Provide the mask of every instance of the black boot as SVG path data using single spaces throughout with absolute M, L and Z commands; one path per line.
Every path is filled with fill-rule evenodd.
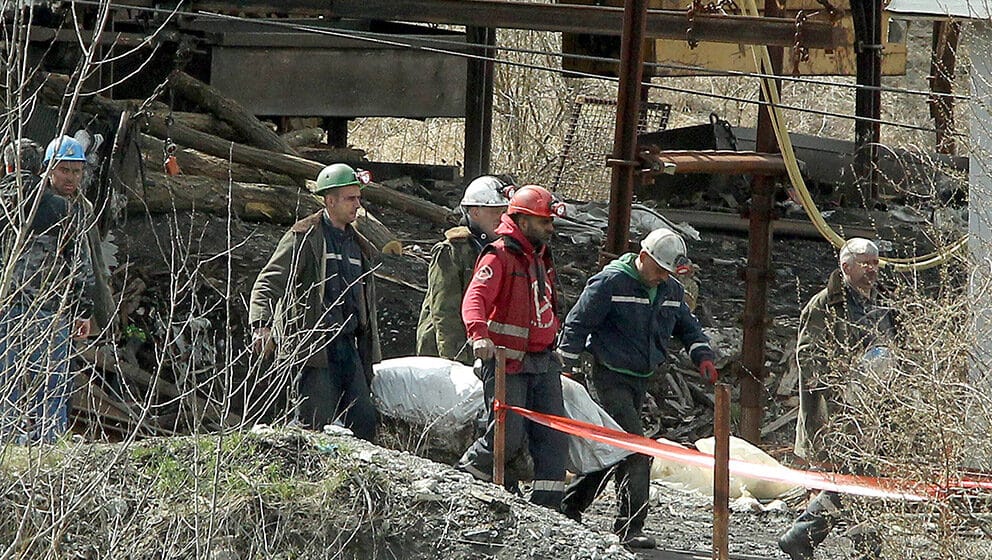
M 833 492 L 820 492 L 815 498 L 811 500 L 805 511 L 799 516 L 790 529 L 779 538 L 778 543 L 780 549 L 790 556 L 791 560 L 812 560 L 814 548 L 825 539 L 835 524 L 841 505 L 840 496 Z
M 636 549 L 652 549 L 656 547 L 656 539 L 643 533 L 643 519 L 639 517 L 629 519 L 625 518 L 616 518 L 614 525 L 614 531 L 618 536 L 621 544 L 627 548 Z
M 628 548 L 635 549 L 652 549 L 656 548 L 656 541 L 653 537 L 645 535 L 643 532 L 638 530 L 639 531 L 629 531 L 624 535 L 620 535 L 620 540 L 622 545 Z

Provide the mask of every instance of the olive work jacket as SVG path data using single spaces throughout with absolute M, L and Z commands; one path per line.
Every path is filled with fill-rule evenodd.
M 841 271 L 837 269 L 830 276 L 826 287 L 811 298 L 801 312 L 796 353 L 799 376 L 799 397 L 800 403 L 796 429 L 795 454 L 810 461 L 827 461 L 831 438 L 830 417 L 842 396 L 842 388 L 849 382 L 866 350 L 873 346 L 890 344 L 895 336 L 894 318 L 890 310 L 875 304 L 879 298 L 877 293 L 863 300 L 870 305 L 876 318 L 871 318 L 872 326 L 868 326 L 867 313 L 849 304 L 851 288 L 845 285 Z
M 325 237 L 322 229 L 322 210 L 297 222 L 283 235 L 268 262 L 258 275 L 251 293 L 249 309 L 249 322 L 252 327 L 271 326 L 277 347 L 278 356 L 307 367 L 328 368 L 327 347 L 333 339 L 333 333 L 319 323 L 325 310 L 323 297 L 325 274 Z M 362 253 L 362 287 L 358 309 L 358 328 L 355 334 L 358 350 L 367 379 L 372 378 L 372 365 L 381 359 L 376 313 L 375 283 L 372 272 L 379 262 L 379 251 L 349 224 L 347 228 L 354 234 Z
M 461 316 L 461 307 L 463 296 L 471 280 L 482 244 L 467 226 L 458 226 L 445 231 L 445 240 L 438 243 L 432 248 L 432 256 L 428 271 L 428 284 L 417 327 L 416 354 L 422 356 L 437 356 L 471 365 L 473 361 L 473 352 L 467 341 L 466 329 Z

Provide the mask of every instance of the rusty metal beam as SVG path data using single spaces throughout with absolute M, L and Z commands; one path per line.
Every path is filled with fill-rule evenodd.
M 869 208 L 878 195 L 878 145 L 880 140 L 881 96 L 882 56 L 883 41 L 882 33 L 883 0 L 850 0 L 851 12 L 855 33 L 856 82 L 871 88 L 859 88 L 855 93 L 855 114 L 858 118 L 855 122 L 855 175 L 858 181 L 857 189 L 852 189 L 845 203 Z
M 235 3 L 218 0 L 185 1 L 183 8 L 189 12 L 204 11 L 249 13 L 253 14 L 284 13 L 457 25 L 595 34 L 621 36 L 623 9 L 615 7 L 545 4 L 489 0 L 287 0 L 280 2 L 269 0 L 240 0 Z M 694 39 L 704 42 L 790 46 L 795 45 L 795 21 L 788 18 L 769 18 L 696 14 L 692 24 Z M 688 23 L 685 11 L 649 10 L 645 30 L 645 38 L 685 39 Z M 803 28 L 803 43 L 810 49 L 833 49 L 848 44 L 847 32 L 838 26 L 817 22 L 806 22 Z M 128 5 L 165 7 L 176 3 L 157 0 L 132 0 Z
M 740 174 L 774 176 L 786 174 L 786 168 L 784 160 L 780 154 L 747 152 L 703 150 L 698 151 L 681 150 L 677 151 L 665 151 L 650 153 L 642 152 L 639 157 L 651 170 L 642 171 L 642 176 L 651 176 L 673 172 L 665 169 L 665 164 L 674 164 L 674 174 L 698 173 L 735 175 Z
M 730 458 L 729 446 L 730 442 L 730 406 L 731 402 L 730 387 L 727 383 L 717 383 L 714 388 L 715 397 L 714 410 L 714 445 L 713 519 L 712 559 L 717 560 L 729 560 L 729 502 L 730 492 L 729 488 L 730 478 L 729 462 Z
M 466 41 L 471 47 L 473 53 L 485 57 L 481 59 L 468 59 L 467 64 L 467 73 L 465 103 L 464 176 L 467 180 L 490 173 L 494 76 L 494 63 L 492 59 L 496 54 L 493 48 L 496 44 L 496 29 L 490 28 L 467 27 L 466 32 Z
M 604 250 L 609 253 L 622 254 L 626 252 L 629 232 L 633 187 L 641 166 L 637 158 L 637 140 L 643 72 L 644 37 L 648 0 L 625 0 L 623 30 L 621 38 L 617 111 L 613 156 L 606 163 L 612 167 L 608 225 L 604 246 Z
M 685 222 L 698 229 L 702 229 L 742 233 L 747 233 L 750 227 L 748 219 L 732 214 L 717 212 L 666 208 L 662 213 L 668 218 L 676 223 Z M 774 236 L 795 237 L 814 240 L 823 240 L 822 235 L 809 220 L 788 219 L 777 219 L 770 224 Z M 845 237 L 864 237 L 870 239 L 874 238 L 879 234 L 876 229 L 859 226 L 840 224 L 831 224 Z
M 952 94 L 955 73 L 956 58 L 962 22 L 953 21 L 935 21 L 933 25 L 932 48 L 931 53 L 930 88 L 933 93 Z M 954 155 L 956 151 L 954 131 L 954 98 L 949 95 L 933 96 L 928 100 L 936 131 L 936 149 L 938 153 Z
M 739 427 L 742 437 L 755 444 L 760 442 L 764 399 L 764 381 L 768 374 L 765 364 L 768 298 L 771 263 L 772 224 L 774 203 L 775 181 L 770 177 L 756 174 L 752 179 L 749 215 L 748 258 L 745 273 L 745 298 L 741 366 L 739 370 L 741 415 Z M 756 151 L 764 153 L 777 152 L 778 147 L 771 121 L 768 105 L 760 105 L 756 130 Z M 765 70 L 777 75 L 781 72 L 784 51 L 781 47 L 769 47 L 772 68 Z M 765 14 L 772 18 L 782 13 L 777 0 L 765 0 Z M 781 91 L 777 80 L 768 85 Z M 762 100 L 767 100 L 763 93 Z

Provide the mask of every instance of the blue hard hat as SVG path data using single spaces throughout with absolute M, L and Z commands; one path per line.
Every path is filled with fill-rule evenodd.
M 82 145 L 76 140 L 68 136 L 62 136 L 54 139 L 49 143 L 46 149 L 43 163 L 46 164 L 53 159 L 56 161 L 77 161 L 86 162 L 86 156 Z

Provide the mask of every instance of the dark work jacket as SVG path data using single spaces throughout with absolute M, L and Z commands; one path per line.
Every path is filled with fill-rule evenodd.
M 698 321 L 685 303 L 683 286 L 673 276 L 658 286 L 653 296 L 647 287 L 627 269 L 632 269 L 632 265 L 618 266 L 619 261 L 630 261 L 632 255 L 628 254 L 590 278 L 578 300 L 565 319 L 559 349 L 566 362 L 574 363 L 581 351 L 588 350 L 600 364 L 621 373 L 642 377 L 651 375 L 656 367 L 668 360 L 667 341 L 674 336 L 683 343 L 692 361 L 698 365 L 701 361 L 714 359 L 714 354 Z
M 324 310 L 323 284 L 325 277 L 325 237 L 321 229 L 323 210 L 296 223 L 281 239 L 269 261 L 259 274 L 252 289 L 249 310 L 249 321 L 252 326 L 272 326 L 280 357 L 311 367 L 328 368 L 327 347 L 330 341 L 321 320 Z M 371 380 L 373 364 L 381 360 L 376 314 L 375 284 L 372 270 L 378 264 L 379 254 L 373 245 L 349 225 L 361 250 L 363 276 L 358 307 L 358 324 L 355 336 L 365 374 Z

